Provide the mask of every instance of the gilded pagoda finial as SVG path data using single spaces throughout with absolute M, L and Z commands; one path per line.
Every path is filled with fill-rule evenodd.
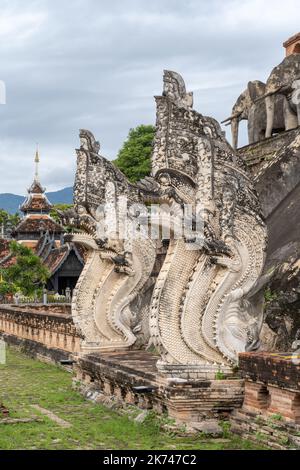
M 39 181 L 39 165 L 40 161 L 39 150 L 38 143 L 37 146 L 35 156 L 35 181 Z

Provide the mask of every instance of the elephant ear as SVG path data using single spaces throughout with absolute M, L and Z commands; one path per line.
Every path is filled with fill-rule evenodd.
M 266 85 L 263 82 L 259 81 L 250 81 L 248 84 L 248 90 L 251 101 L 254 102 L 256 99 L 265 94 Z

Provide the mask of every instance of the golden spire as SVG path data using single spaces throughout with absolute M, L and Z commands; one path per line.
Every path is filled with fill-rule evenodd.
M 37 143 L 37 147 L 35 157 L 35 181 L 39 181 L 39 166 L 40 160 L 38 144 Z
M 38 163 L 40 162 L 39 152 L 38 148 L 37 148 L 35 156 L 35 162 Z

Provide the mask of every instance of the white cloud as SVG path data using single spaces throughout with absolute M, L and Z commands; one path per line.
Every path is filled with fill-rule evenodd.
M 0 107 L 0 192 L 13 191 L 22 194 L 30 182 L 36 141 L 40 144 L 42 159 L 42 177 L 50 190 L 72 184 L 79 128 L 90 128 L 100 141 L 103 155 L 114 158 L 130 128 L 141 123 L 155 123 L 155 104 L 152 96 L 162 93 L 162 69 L 178 70 L 186 80 L 187 88 L 195 93 L 195 107 L 199 112 L 222 119 L 229 115 L 233 103 L 248 81 L 256 79 L 265 80 L 273 67 L 281 61 L 284 55 L 282 42 L 299 30 L 300 12 L 295 0 L 286 0 L 283 4 L 277 0 L 213 0 L 209 2 L 201 0 L 89 0 L 1 0 L 0 33 L 0 47 L 1 79 L 6 83 L 7 104 Z
M 252 31 L 264 29 L 265 33 L 272 30 L 277 31 L 279 27 L 283 30 L 287 25 L 290 29 L 294 28 L 299 29 L 299 0 L 285 0 L 283 3 L 282 0 L 245 0 L 242 2 L 239 0 L 230 0 L 220 3 L 219 8 L 220 17 L 222 18 L 221 28 L 234 28 L 240 32 L 246 28 Z
M 21 42 L 25 41 L 38 33 L 46 20 L 47 16 L 47 12 L 38 12 L 34 11 L 28 12 L 21 12 L 22 8 L 11 7 L 9 6 L 1 9 L 0 22 L 0 41 L 10 47 Z

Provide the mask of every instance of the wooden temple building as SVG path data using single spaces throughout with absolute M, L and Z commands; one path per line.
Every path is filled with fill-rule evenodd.
M 39 167 L 40 159 L 38 149 L 35 156 L 35 174 L 33 182 L 28 190 L 28 194 L 21 206 L 20 210 L 23 214 L 21 221 L 15 228 L 12 233 L 12 238 L 19 242 L 31 248 L 42 260 L 45 266 L 49 269 L 51 276 L 48 282 L 47 289 L 56 293 L 64 294 L 67 288 L 74 289 L 84 265 L 84 258 L 82 250 L 74 244 L 64 242 L 64 227 L 53 219 L 50 214 L 53 206 L 46 196 L 45 189 L 40 182 L 39 173 Z M 7 240 L 0 240 L 0 266 L 4 267 L 9 265 L 14 262 L 12 255 L 9 252 L 9 244 Z

